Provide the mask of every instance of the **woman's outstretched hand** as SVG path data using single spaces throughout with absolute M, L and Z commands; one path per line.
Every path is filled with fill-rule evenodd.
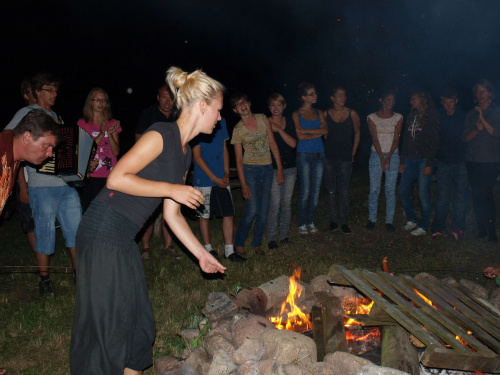
M 202 270 L 206 273 L 215 273 L 219 272 L 224 273 L 224 270 L 227 268 L 223 266 L 209 253 L 210 252 L 204 251 L 203 252 L 199 259 L 199 263 Z

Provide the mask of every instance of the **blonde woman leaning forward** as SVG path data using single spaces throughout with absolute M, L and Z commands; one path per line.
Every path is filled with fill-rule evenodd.
M 164 216 L 169 226 L 190 252 L 198 259 L 201 269 L 208 273 L 224 272 L 225 268 L 210 254 L 206 251 L 193 234 L 181 213 L 181 203 L 193 209 L 203 203 L 204 196 L 193 187 L 183 185 L 191 162 L 191 151 L 188 142 L 199 133 L 211 133 L 220 117 L 223 100 L 223 86 L 199 70 L 189 74 L 178 68 L 173 67 L 168 70 L 166 80 L 171 88 L 181 112 L 178 121 L 166 124 L 159 123 L 150 127 L 126 155 L 122 157 L 109 176 L 106 186 L 93 201 L 82 219 L 77 236 L 77 293 L 70 353 L 71 374 L 141 374 L 142 370 L 152 365 L 152 347 L 155 337 L 155 324 L 151 304 L 149 300 L 141 258 L 134 237 L 162 199 L 164 203 Z

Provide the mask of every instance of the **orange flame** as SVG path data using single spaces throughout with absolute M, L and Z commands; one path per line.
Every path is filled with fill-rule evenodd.
M 416 289 L 414 289 L 415 293 L 420 297 L 428 304 L 429 304 L 429 305 L 434 307 L 432 301 L 430 300 L 422 294 Z
M 271 317 L 270 320 L 278 329 L 284 329 L 299 332 L 312 329 L 312 324 L 307 315 L 302 312 L 301 308 L 296 305 L 295 300 L 301 296 L 303 288 L 296 280 L 300 280 L 301 271 L 300 267 L 294 271 L 294 275 L 290 277 L 289 289 L 289 293 L 285 302 L 282 304 L 280 314 L 276 317 Z M 283 323 L 283 319 L 286 314 L 286 321 Z
M 369 314 L 374 303 L 375 302 L 370 300 L 366 298 L 361 298 L 356 301 L 355 297 L 350 299 L 348 299 L 343 303 L 345 314 Z M 358 325 L 361 324 L 350 317 L 345 323 L 345 326 Z M 355 309 L 354 306 L 350 308 L 344 306 L 350 306 L 352 305 L 355 304 Z

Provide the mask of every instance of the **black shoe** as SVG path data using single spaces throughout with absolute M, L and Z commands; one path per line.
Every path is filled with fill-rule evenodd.
M 396 230 L 396 229 L 392 223 L 386 223 L 386 227 L 388 232 L 395 232 Z
M 215 251 L 217 250 L 212 250 L 208 252 L 210 253 L 210 254 L 219 261 L 220 261 L 220 258 L 217 252 Z
M 331 221 L 329 225 L 329 229 L 330 231 L 334 231 L 338 229 L 338 224 L 336 222 L 332 221 Z
M 351 229 L 349 228 L 347 224 L 343 224 L 341 227 L 341 231 L 342 230 L 344 234 L 348 234 L 352 233 Z
M 44 295 L 56 297 L 57 295 L 53 287 L 52 282 L 50 279 L 46 279 L 48 280 L 40 281 L 39 284 L 39 293 L 40 297 L 44 297 Z
M 482 239 L 488 237 L 488 233 L 485 231 L 479 231 L 476 237 L 476 239 Z
M 496 234 L 490 234 L 488 237 L 488 242 L 497 243 L 498 243 L 498 238 Z
M 368 221 L 368 222 L 365 228 L 369 230 L 374 230 L 375 228 L 375 223 L 371 221 Z
M 272 241 L 268 242 L 268 249 L 270 250 L 277 249 L 278 247 L 278 245 L 276 241 Z
M 279 242 L 283 245 L 286 245 L 290 243 L 289 238 L 287 237 L 283 239 Z
M 226 257 L 226 258 L 232 262 L 239 263 L 244 263 L 248 260 L 247 259 L 241 256 L 234 252 L 233 253 Z

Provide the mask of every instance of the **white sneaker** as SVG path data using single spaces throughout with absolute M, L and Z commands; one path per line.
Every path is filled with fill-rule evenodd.
M 299 234 L 307 234 L 309 233 L 307 225 L 302 225 L 304 226 L 300 226 L 299 229 Z
M 403 229 L 409 231 L 407 230 L 412 230 L 416 228 L 417 226 L 417 224 L 416 223 L 411 221 L 407 221 L 407 222 Z
M 418 228 L 410 232 L 413 236 L 421 236 L 426 234 L 426 232 L 423 228 L 419 227 Z
M 309 231 L 309 233 L 317 233 L 318 231 L 319 230 L 315 227 L 314 223 L 312 223 L 307 226 Z

